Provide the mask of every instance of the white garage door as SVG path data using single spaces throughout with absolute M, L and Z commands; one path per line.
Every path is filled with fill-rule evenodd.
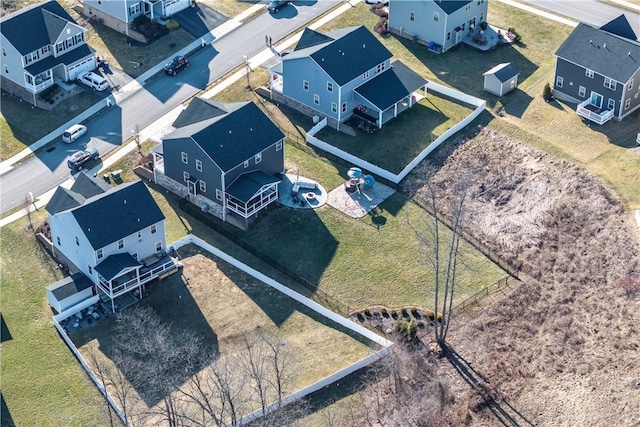
M 68 68 L 68 80 L 75 80 L 81 73 L 89 71 L 93 71 L 96 67 L 94 58 L 89 58 L 85 60 Z
M 165 3 L 165 13 L 167 17 L 182 10 L 190 6 L 190 0 L 173 0 Z

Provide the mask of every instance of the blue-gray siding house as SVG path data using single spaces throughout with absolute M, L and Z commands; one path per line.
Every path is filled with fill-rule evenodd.
M 577 103 L 577 114 L 601 125 L 612 118 L 620 120 L 640 107 L 640 44 L 636 40 L 636 36 L 624 15 L 621 16 L 599 28 L 587 24 L 581 23 L 576 27 L 556 52 L 556 65 L 553 89 L 554 96 L 563 100 Z
M 365 26 L 339 29 L 325 34 L 306 28 L 294 50 L 282 58 L 281 62 L 270 68 L 270 86 L 272 99 L 283 101 L 307 114 L 328 117 L 330 126 L 337 127 L 355 113 L 379 126 L 416 103 L 418 97 L 426 95 L 426 81 L 399 61 L 391 62 L 392 55 Z M 424 95 L 413 93 L 419 89 L 424 89 Z
M 447 51 L 452 47 L 462 42 L 463 37 L 479 27 L 481 23 L 486 22 L 488 9 L 488 0 L 426 0 L 404 1 L 392 0 L 389 5 L 389 31 L 394 34 L 414 40 L 427 46 L 432 50 L 439 53 Z
M 154 158 L 154 178 L 156 182 L 196 205 L 204 211 L 242 228 L 247 228 L 249 219 L 278 199 L 278 185 L 284 172 L 284 134 L 253 102 L 246 102 L 225 104 L 196 97 L 174 122 L 175 131 L 164 137 L 161 145 L 152 150 Z

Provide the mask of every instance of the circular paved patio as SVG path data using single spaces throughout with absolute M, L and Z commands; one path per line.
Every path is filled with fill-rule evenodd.
M 303 209 L 313 209 L 323 206 L 327 201 L 327 192 L 324 187 L 315 181 L 301 176 L 297 179 L 295 174 L 285 174 L 282 181 L 279 185 L 279 196 L 278 201 L 283 205 L 289 207 Z M 297 191 L 293 190 L 297 180 L 297 185 L 296 187 Z

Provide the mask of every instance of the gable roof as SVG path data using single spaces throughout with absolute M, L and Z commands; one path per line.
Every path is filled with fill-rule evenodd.
M 161 221 L 165 218 L 155 201 L 142 181 L 130 182 L 113 188 L 109 191 L 98 195 L 86 200 L 84 204 L 72 210 L 72 214 L 94 249 L 98 249 Z
M 252 102 L 243 102 L 241 103 L 223 104 L 226 114 L 218 115 L 178 128 L 163 139 L 163 144 L 169 143 L 173 140 L 182 140 L 177 143 L 184 143 L 184 139 L 191 139 L 224 171 L 228 171 L 286 137 L 278 127 Z M 194 108 L 203 109 L 212 112 L 210 102 L 200 102 L 195 104 Z M 200 113 L 191 111 L 192 116 L 199 116 Z
M 93 286 L 93 282 L 86 276 L 80 272 L 64 278 L 52 284 L 46 286 L 46 289 L 52 293 L 59 302 L 80 292 Z
M 58 187 L 44 209 L 50 214 L 54 215 L 60 212 L 81 206 L 87 199 L 110 190 L 113 188 L 100 179 L 89 176 L 86 172 L 81 172 L 77 177 L 70 189 L 62 187 Z
M 441 9 L 448 15 L 449 15 L 465 6 L 474 0 L 433 0 L 436 5 Z
M 556 52 L 556 56 L 571 62 L 622 83 L 626 83 L 640 67 L 640 44 L 636 42 L 607 32 L 587 24 L 580 22 Z
M 520 72 L 510 63 L 501 63 L 492 68 L 483 74 L 483 76 L 489 75 L 493 75 L 502 83 L 506 82 L 510 79 L 520 74 Z
M 224 104 L 214 101 L 198 97 L 194 97 L 186 109 L 182 111 L 172 125 L 177 128 L 182 127 L 199 122 L 203 120 L 220 116 L 229 113 Z
M 365 26 L 357 26 L 332 31 L 326 34 L 326 39 L 323 43 L 318 33 L 314 34 L 305 30 L 307 37 L 301 39 L 303 45 L 295 48 L 293 52 L 282 59 L 286 61 L 310 56 L 338 85 L 344 85 L 360 75 L 392 57 L 391 53 Z
M 69 21 L 75 23 L 72 17 L 66 12 L 62 6 L 55 1 L 49 1 L 35 6 L 31 8 L 22 9 L 13 14 L 7 16 L 2 19 L 0 27 L 0 31 L 19 52 L 23 55 L 30 53 L 46 45 L 53 44 Z
M 635 41 L 638 39 L 636 35 L 624 14 L 621 14 L 620 16 L 600 27 L 600 29 L 609 33 L 614 34 L 627 39 Z
M 94 269 L 106 280 L 110 280 L 116 277 L 122 270 L 130 268 L 140 267 L 142 264 L 138 261 L 129 253 L 116 253 L 118 254 L 113 254 L 107 257 L 99 264 Z
M 101 194 L 112 189 L 112 187 L 103 180 L 91 176 L 84 172 L 80 172 L 77 176 L 70 190 L 77 193 L 85 198 L 89 198 L 99 194 Z
M 294 51 L 304 49 L 335 40 L 328 36 L 315 31 L 307 27 L 304 31 L 294 49 Z
M 260 170 L 256 170 L 251 172 L 240 175 L 227 189 L 227 193 L 239 200 L 245 203 L 249 202 L 254 197 L 258 194 L 265 185 L 278 183 L 282 180 Z

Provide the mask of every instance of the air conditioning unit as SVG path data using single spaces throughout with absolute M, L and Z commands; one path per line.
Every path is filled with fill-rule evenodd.
M 314 115 L 313 118 L 313 123 L 316 124 L 320 121 L 320 117 L 318 115 Z

